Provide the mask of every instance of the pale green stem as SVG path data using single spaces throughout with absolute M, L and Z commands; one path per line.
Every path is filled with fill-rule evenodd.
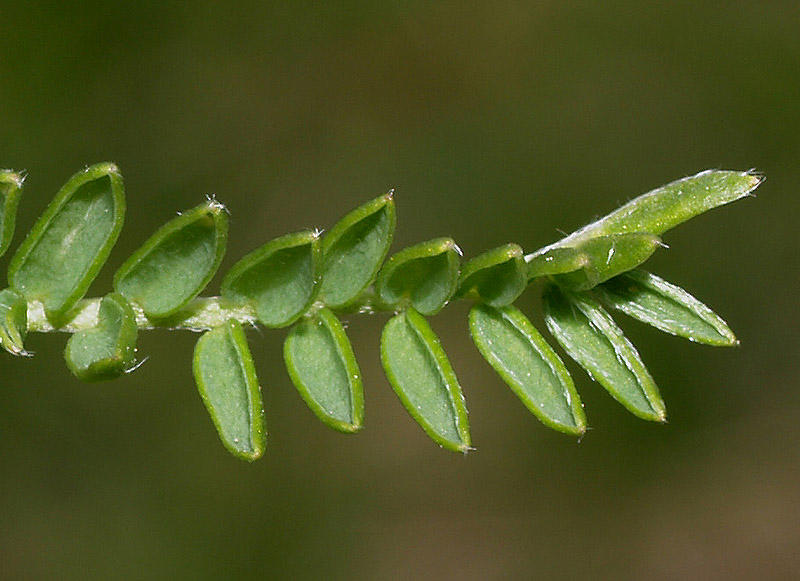
M 250 306 L 232 306 L 220 297 L 197 297 L 178 313 L 163 319 L 152 319 L 146 316 L 141 307 L 132 301 L 130 304 L 136 315 L 137 326 L 141 330 L 163 329 L 201 332 L 217 327 L 229 319 L 235 319 L 245 326 L 255 326 L 258 322 L 255 312 Z M 62 332 L 73 333 L 94 328 L 99 324 L 97 316 L 101 298 L 84 298 L 72 309 L 67 322 L 56 328 L 47 318 L 42 303 L 34 301 L 28 303 L 27 318 L 27 332 Z M 381 302 L 377 297 L 373 288 L 369 287 L 352 303 L 335 311 L 340 314 L 370 314 L 382 312 L 394 312 L 395 308 Z M 307 315 L 311 315 L 324 305 L 318 302 L 309 309 Z
M 255 325 L 257 321 L 255 314 L 249 306 L 232 306 L 227 304 L 219 297 L 200 297 L 193 300 L 187 307 L 176 314 L 164 319 L 154 320 L 147 317 L 138 305 L 131 303 L 139 329 L 145 330 L 159 328 L 204 331 L 218 326 L 233 317 L 244 325 Z M 59 327 L 54 327 L 46 317 L 42 304 L 38 302 L 28 302 L 28 332 L 67 332 L 72 333 L 97 327 L 97 314 L 101 298 L 82 299 L 73 310 L 70 320 Z

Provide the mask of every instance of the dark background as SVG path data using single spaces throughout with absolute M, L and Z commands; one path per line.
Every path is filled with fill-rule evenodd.
M 531 251 L 652 187 L 707 168 L 756 169 L 768 177 L 756 196 L 705 215 L 664 236 L 671 249 L 659 252 L 647 266 L 710 304 L 735 329 L 743 346 L 728 350 L 697 346 L 618 317 L 659 383 L 671 418 L 665 427 L 635 419 L 573 365 L 592 429 L 580 443 L 540 426 L 494 374 L 468 339 L 465 305 L 453 305 L 432 319 L 467 394 L 475 451 L 464 458 L 435 447 L 406 414 L 379 369 L 378 339 L 385 316 L 350 318 L 348 327 L 365 376 L 367 428 L 354 437 L 326 429 L 304 406 L 282 367 L 282 330 L 250 336 L 265 399 L 270 437 L 266 457 L 252 465 L 239 462 L 222 448 L 191 379 L 192 333 L 144 332 L 138 347 L 149 360 L 136 373 L 110 384 L 88 385 L 73 379 L 62 363 L 64 335 L 31 335 L 32 361 L 0 354 L 0 577 L 10 579 L 457 578 L 764 579 L 793 577 L 800 565 L 800 505 L 796 226 L 800 166 L 800 8 L 793 2 L 389 2 L 85 3 L 0 1 L 0 166 L 29 171 L 15 241 L 21 239 L 65 179 L 87 164 L 113 159 L 127 180 L 128 224 L 91 294 L 107 293 L 114 269 L 160 224 L 213 192 L 231 211 L 231 237 L 223 271 L 242 255 L 278 235 L 308 227 L 326 227 L 358 204 L 396 187 L 398 229 L 393 250 L 434 236 L 454 236 L 468 257 L 511 240 Z M 530 289 L 518 303 L 542 329 L 536 288 Z

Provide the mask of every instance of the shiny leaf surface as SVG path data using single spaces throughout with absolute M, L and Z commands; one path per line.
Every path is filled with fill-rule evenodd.
M 424 317 L 412 308 L 397 315 L 388 321 L 383 330 L 381 342 L 381 358 L 386 375 L 399 398 L 410 414 L 431 438 L 441 446 L 452 451 L 465 452 L 471 448 L 467 412 L 461 389 L 454 372 L 438 339 Z
M 15 228 L 17 207 L 21 193 L 24 180 L 23 176 L 19 173 L 8 170 L 0 170 L 0 257 L 7 251 L 12 239 Z
M 454 293 L 459 275 L 459 255 L 455 242 L 449 238 L 440 238 L 409 247 L 392 256 L 383 267 L 376 281 L 376 292 L 381 303 L 391 308 L 400 309 L 411 306 L 424 315 L 433 315 L 441 310 Z
M 552 285 L 543 294 L 543 302 L 546 323 L 550 331 L 570 356 L 585 369 L 592 378 L 599 383 L 618 401 L 634 414 L 644 419 L 661 422 L 666 421 L 666 411 L 657 387 L 633 345 L 627 339 L 608 313 L 592 297 L 570 293 Z
M 125 210 L 123 182 L 117 167 L 110 163 L 100 163 L 76 174 L 63 186 L 29 233 L 11 260 L 8 273 L 10 286 L 29 301 L 41 301 L 49 319 L 58 321 L 84 294 L 106 260 L 122 227 Z
M 284 344 L 284 357 L 289 374 L 298 391 L 311 410 L 327 425 L 341 432 L 354 432 L 363 428 L 364 402 L 361 376 L 351 344 L 340 321 L 329 309 L 323 308 L 313 316 L 299 322 L 291 329 Z
M 600 283 L 638 266 L 647 260 L 662 245 L 660 239 L 652 234 L 642 233 L 632 233 L 619 235 L 603 236 L 584 241 L 573 248 L 579 253 L 579 261 L 582 266 L 575 271 L 554 275 L 553 279 L 559 284 L 572 290 L 579 291 L 591 289 Z
M 511 303 L 523 292 L 527 284 L 527 271 L 522 248 L 516 244 L 507 244 L 486 252 L 466 262 L 462 269 L 457 296 L 469 298 L 497 307 L 501 307 Z
M 80 379 L 89 382 L 104 381 L 114 379 L 129 371 L 134 366 L 136 342 L 138 331 L 135 314 L 126 300 L 120 294 L 112 293 L 101 300 L 98 311 L 98 322 L 95 328 L 73 334 L 66 345 L 65 358 L 67 365 L 74 375 Z
M 586 419 L 580 399 L 569 374 L 562 361 L 522 312 L 511 304 L 500 309 L 484 304 L 477 304 L 470 310 L 469 321 L 472 338 L 483 356 L 531 412 L 548 427 L 568 434 L 580 436 L 586 431 Z
M 363 205 L 348 214 L 337 223 L 323 239 L 322 243 L 323 255 L 322 280 L 318 298 L 326 305 L 333 308 L 343 307 L 352 301 L 373 282 L 388 252 L 393 237 L 396 221 L 393 194 L 390 192 Z
M 317 287 L 316 282 L 320 256 L 318 236 L 315 232 L 305 231 L 281 237 L 270 242 L 239 260 L 223 278 L 220 295 L 233 304 L 248 304 L 253 307 L 260 322 L 269 327 L 281 327 L 290 324 L 306 312 L 314 299 Z
M 208 201 L 178 216 L 159 229 L 119 268 L 114 277 L 114 289 L 129 300 L 141 306 L 147 316 L 154 318 L 163 318 L 176 312 L 197 296 L 208 283 L 218 268 L 224 254 L 227 240 L 228 223 L 225 208 L 213 199 Z
M 716 346 L 733 346 L 739 344 L 733 332 L 723 320 L 704 304 L 684 290 L 650 273 L 640 270 L 633 270 L 599 286 L 596 290 L 602 301 L 613 308 L 663 331 L 678 336 L 700 343 Z
M 194 376 L 202 399 L 225 447 L 234 455 L 243 460 L 252 461 L 261 457 L 266 447 L 267 434 L 262 399 L 255 368 L 242 325 L 234 320 L 230 320 L 221 326 L 204 333 L 196 344 L 193 363 Z
M 12 289 L 8 288 L 0 291 L 0 343 L 5 350 L 14 355 L 28 355 L 23 346 L 23 341 L 27 331 L 27 301 Z
M 597 221 L 584 227 L 558 242 L 556 246 L 571 246 L 573 240 L 594 238 L 600 236 L 637 232 L 659 235 L 687 220 L 711 209 L 737 200 L 748 195 L 761 183 L 762 178 L 750 172 L 707 170 L 695 175 L 675 181 L 638 197 Z

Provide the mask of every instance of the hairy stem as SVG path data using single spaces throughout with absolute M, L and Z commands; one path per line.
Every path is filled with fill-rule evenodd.
M 245 325 L 255 325 L 257 320 L 254 311 L 247 306 L 231 306 L 219 297 L 198 297 L 178 313 L 167 318 L 155 320 L 147 317 L 138 305 L 130 303 L 136 315 L 137 326 L 142 330 L 147 330 L 159 328 L 180 330 L 203 331 L 219 326 L 229 319 L 234 319 Z M 73 333 L 94 328 L 98 322 L 97 316 L 101 298 L 82 299 L 71 312 L 69 321 L 57 328 L 47 319 L 43 306 L 40 302 L 28 302 L 28 332 L 66 332 Z

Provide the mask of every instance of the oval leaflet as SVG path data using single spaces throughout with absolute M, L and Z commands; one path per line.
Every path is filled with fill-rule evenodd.
M 284 355 L 286 366 L 293 383 L 308 406 L 325 424 L 339 431 L 348 433 L 358 431 L 363 427 L 364 411 L 364 400 L 361 376 L 352 347 L 339 320 L 328 308 L 322 308 L 312 316 L 296 324 L 289 333 L 284 344 Z
M 0 170 L 0 257 L 7 251 L 13 237 L 15 228 L 17 208 L 22 189 L 24 178 L 21 174 L 8 170 Z
M 262 456 L 266 446 L 266 427 L 262 399 L 255 368 L 243 328 L 238 321 L 231 319 L 226 323 L 203 334 L 196 344 L 193 362 L 193 370 L 198 390 L 224 445 L 232 454 L 246 461 L 253 461 Z
M 553 275 L 553 279 L 560 285 L 575 291 L 588 290 L 603 282 L 635 267 L 646 261 L 662 244 L 659 238 L 651 233 L 632 233 L 597 237 L 582 242 L 573 248 L 578 252 L 580 267 L 574 271 Z
M 579 364 L 618 401 L 635 415 L 643 419 L 661 422 L 666 422 L 666 411 L 657 387 L 633 345 L 628 340 L 610 316 L 596 301 L 586 294 L 573 294 L 551 285 L 543 293 L 543 303 L 546 323 L 550 331 L 570 356 Z
M 734 346 L 739 343 L 733 332 L 723 320 L 704 304 L 684 290 L 650 273 L 640 270 L 633 270 L 609 281 L 595 289 L 602 301 L 614 308 L 640 321 L 650 325 L 662 331 L 700 343 L 716 346 Z
M 323 260 L 322 267 L 322 279 L 319 298 L 325 305 L 334 308 L 341 308 L 351 302 L 371 284 L 378 272 L 391 244 L 396 222 L 393 191 L 366 203 L 352 211 L 335 224 L 322 241 Z
M 178 216 L 160 228 L 120 266 L 114 276 L 114 289 L 129 300 L 140 305 L 147 316 L 153 318 L 163 318 L 176 313 L 200 293 L 214 275 L 224 255 L 227 239 L 228 223 L 225 207 L 212 199 Z
M 76 377 L 86 382 L 105 381 L 117 378 L 130 370 L 134 367 L 136 341 L 138 332 L 135 314 L 125 298 L 115 292 L 102 298 L 98 309 L 97 324 L 95 328 L 75 333 L 70 338 L 65 349 L 65 358 L 67 365 Z
M 459 255 L 455 242 L 450 238 L 440 238 L 418 244 L 400 251 L 388 260 L 378 275 L 375 286 L 379 301 L 390 308 L 399 309 L 412 306 L 419 312 L 426 315 L 432 315 L 440 311 L 449 300 L 455 291 L 459 273 Z
M 511 243 L 491 250 L 467 261 L 462 270 L 459 282 L 459 288 L 455 296 L 471 298 L 498 307 L 510 304 L 517 299 L 527 286 L 527 271 L 522 248 L 516 244 Z
M 580 399 L 569 374 L 562 361 L 521 311 L 512 305 L 499 309 L 483 304 L 477 304 L 470 310 L 469 319 L 471 335 L 480 352 L 530 411 L 548 427 L 572 435 L 583 435 L 586 429 L 586 419 Z
M 292 323 L 308 310 L 316 295 L 320 255 L 318 233 L 310 231 L 305 231 L 277 238 L 239 260 L 226 274 L 221 285 L 221 296 L 233 304 L 247 304 L 252 306 L 259 321 L 267 327 L 282 327 Z
M 24 298 L 8 287 L 0 292 L 0 343 L 5 350 L 14 355 L 30 355 L 23 347 L 23 341 L 27 332 L 27 303 Z
M 381 358 L 387 378 L 406 409 L 433 441 L 448 450 L 467 453 L 471 444 L 466 406 L 461 389 L 455 374 L 437 337 L 423 316 L 410 308 L 390 319 L 385 326 L 381 338 Z
M 29 301 L 41 301 L 50 320 L 59 321 L 85 293 L 107 258 L 121 230 L 125 214 L 124 191 L 122 178 L 116 165 L 102 162 L 76 174 L 63 186 L 24 240 L 10 262 L 8 276 L 10 286 Z

